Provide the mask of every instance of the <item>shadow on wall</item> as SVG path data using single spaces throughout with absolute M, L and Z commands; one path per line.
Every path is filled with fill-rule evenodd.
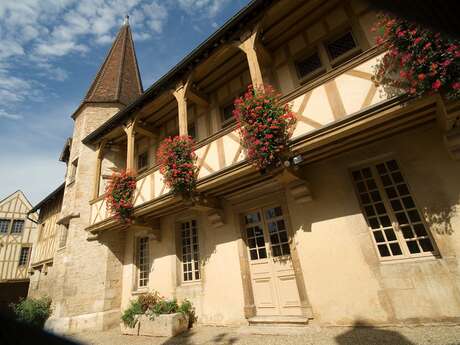
M 395 331 L 391 330 L 373 327 L 362 321 L 356 321 L 353 328 L 335 337 L 336 343 L 340 345 L 373 344 L 378 345 L 417 345 L 407 339 L 407 338 Z

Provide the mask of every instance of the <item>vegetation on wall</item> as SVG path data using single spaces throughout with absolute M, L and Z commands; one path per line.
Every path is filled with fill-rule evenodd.
M 197 158 L 194 149 L 194 142 L 192 138 L 188 136 L 177 136 L 173 137 L 169 137 L 163 140 L 158 149 L 157 154 L 158 161 L 160 165 L 160 171 L 167 186 L 170 187 L 174 194 L 191 195 L 195 190 L 198 170 L 195 163 Z
M 444 36 L 440 33 L 421 26 L 415 23 L 386 14 L 381 14 L 374 28 L 378 33 L 376 40 L 377 45 L 384 46 L 387 51 L 376 67 L 374 81 L 385 88 L 390 96 L 402 91 L 411 95 L 421 95 L 427 93 L 442 92 L 449 98 L 460 98 L 460 40 Z
M 280 95 L 272 87 L 268 85 L 258 88 L 254 88 L 251 84 L 244 95 L 233 102 L 235 107 L 233 114 L 237 122 L 238 129 L 243 147 L 247 150 L 247 155 L 249 159 L 256 168 L 263 171 L 264 170 L 281 166 L 287 158 L 288 148 L 287 144 L 295 127 L 296 119 L 288 104 L 281 104 L 279 99 Z
M 147 315 L 151 320 L 160 315 L 177 313 L 181 313 L 188 317 L 190 328 L 196 320 L 195 310 L 192 304 L 189 300 L 185 299 L 179 305 L 176 299 L 168 300 L 158 294 L 158 292 L 154 292 L 152 293 L 148 293 L 141 295 L 136 299 L 132 301 L 130 305 L 123 313 L 121 318 L 124 324 L 129 327 L 134 328 L 137 322 L 137 317 L 140 315 Z
M 43 328 L 46 321 L 51 315 L 52 311 L 51 304 L 51 299 L 45 297 L 36 299 L 30 298 L 23 299 L 16 304 L 12 304 L 11 307 L 13 310 L 15 317 L 17 321 L 25 323 L 38 328 Z
M 119 172 L 114 172 L 111 177 L 106 187 L 105 196 L 108 211 L 120 221 L 124 223 L 130 223 L 131 221 L 133 206 L 133 199 L 136 186 L 136 180 L 135 175 L 127 171 L 123 171 Z

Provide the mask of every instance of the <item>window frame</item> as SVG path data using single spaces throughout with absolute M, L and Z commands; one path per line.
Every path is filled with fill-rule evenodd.
M 396 156 L 391 155 L 367 161 L 358 165 L 354 165 L 348 168 L 349 179 L 360 209 L 360 212 L 365 222 L 368 229 L 370 240 L 373 244 L 374 249 L 377 257 L 381 263 L 390 262 L 412 261 L 417 259 L 436 258 L 440 258 L 440 253 L 430 228 L 427 223 L 419 207 L 415 196 L 406 176 L 404 166 Z M 433 248 L 431 252 L 410 253 L 409 249 L 394 211 L 381 180 L 381 177 L 376 167 L 379 164 L 385 163 L 392 160 L 396 161 L 399 171 L 408 190 L 410 196 L 419 215 L 422 223 Z M 372 176 L 376 184 L 386 211 L 391 223 L 391 227 L 393 230 L 402 253 L 401 255 L 384 257 L 380 254 L 377 243 L 373 234 L 373 230 L 370 226 L 362 203 L 358 189 L 353 176 L 353 171 L 360 170 L 364 168 L 370 168 Z
M 25 225 L 25 220 L 23 219 L 13 219 L 13 222 L 12 220 L 11 225 L 10 234 L 15 235 L 22 235 L 24 231 Z M 18 223 L 22 224 L 19 232 L 15 231 L 15 224 L 19 224 Z
M 149 167 L 150 162 L 149 161 L 149 154 L 148 150 L 143 150 L 141 153 L 137 154 L 136 160 L 136 164 L 137 172 L 142 172 L 148 169 Z M 139 168 L 140 158 L 143 155 L 145 155 L 145 159 L 146 163 L 144 166 L 140 167 Z
M 62 249 L 66 247 L 67 246 L 68 234 L 69 228 L 69 224 L 61 224 L 60 227 L 58 245 L 58 249 Z M 64 240 L 62 239 L 65 238 Z
M 359 37 L 353 24 L 349 22 L 336 28 L 325 36 L 315 41 L 308 47 L 291 56 L 291 65 L 292 67 L 298 82 L 301 85 L 305 84 L 329 72 L 350 59 L 366 50 L 366 44 Z M 357 46 L 334 59 L 331 58 L 327 48 L 327 45 L 337 39 L 346 34 L 348 32 L 350 32 L 356 45 Z M 302 77 L 300 75 L 297 66 L 297 62 L 310 56 L 315 52 L 318 54 L 322 64 L 322 68 L 316 70 Z
M 134 236 L 134 249 L 135 279 L 134 283 L 135 291 L 143 291 L 148 290 L 150 281 L 150 271 L 151 267 L 150 262 L 150 240 L 149 236 L 143 235 Z M 147 247 L 146 250 L 146 259 L 147 261 L 145 270 L 147 274 L 146 278 L 144 280 L 146 281 L 145 285 L 141 285 L 140 282 L 142 280 L 141 275 L 142 271 L 140 265 L 140 242 L 145 238 Z
M 202 244 L 200 240 L 201 236 L 200 227 L 200 223 L 198 217 L 192 216 L 192 217 L 181 219 L 177 222 L 177 229 L 179 248 L 177 252 L 180 265 L 180 283 L 184 285 L 190 284 L 201 283 L 203 275 L 202 266 L 202 259 L 201 254 L 202 248 Z M 192 266 L 192 279 L 188 280 L 184 279 L 184 265 L 185 263 L 183 258 L 184 252 L 183 254 L 184 247 L 183 243 L 182 226 L 185 223 L 190 223 L 190 251 L 191 261 L 189 262 Z M 196 242 L 198 249 L 197 258 L 198 268 L 195 268 L 195 261 L 193 258 L 195 253 L 193 247 L 192 238 L 193 240 L 192 228 L 192 224 L 193 220 L 195 223 L 197 238 Z M 199 278 L 194 277 L 198 270 Z
M 31 257 L 31 251 L 32 247 L 29 245 L 22 245 L 19 253 L 18 262 L 18 267 L 27 267 L 29 264 Z M 25 263 L 23 264 L 21 264 L 21 261 L 23 249 L 26 249 L 27 247 L 27 259 Z
M 11 219 L 3 218 L 1 219 L 0 220 L 1 221 L 3 221 L 7 223 L 6 230 L 7 231 L 0 231 L 0 235 L 8 235 L 10 232 L 12 222 Z

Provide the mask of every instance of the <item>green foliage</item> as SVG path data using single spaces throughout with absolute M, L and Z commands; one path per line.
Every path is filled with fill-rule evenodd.
M 142 308 L 142 306 L 138 299 L 136 300 L 131 302 L 130 306 L 125 310 L 121 318 L 124 324 L 133 329 L 137 321 L 135 317 L 137 315 L 145 314 L 143 313 L 145 312 Z
M 158 303 L 163 299 L 159 294 L 159 293 L 155 291 L 154 293 L 147 293 L 139 296 L 138 300 L 141 305 L 143 311 L 145 312 L 150 309 L 151 309 Z
M 157 303 L 151 308 L 151 312 L 155 315 L 157 316 L 163 314 L 172 314 L 178 312 L 179 306 L 176 299 L 171 299 L 173 300 L 161 300 Z
M 189 323 L 188 327 L 190 328 L 194 325 L 193 324 L 197 319 L 195 312 L 195 309 L 190 301 L 186 299 L 185 298 L 179 307 L 177 311 L 189 317 Z
M 37 299 L 29 298 L 21 300 L 19 303 L 11 305 L 16 318 L 20 322 L 26 323 L 34 327 L 43 328 L 46 321 L 50 316 L 52 312 L 51 305 L 51 301 L 48 297 L 44 297 Z
M 141 295 L 135 300 L 131 302 L 129 308 L 125 310 L 121 318 L 125 325 L 132 328 L 136 325 L 136 315 L 147 315 L 151 320 L 158 316 L 164 314 L 182 313 L 183 315 L 188 316 L 189 322 L 189 329 L 196 320 L 195 309 L 190 301 L 186 299 L 179 305 L 176 299 L 167 300 L 160 296 L 158 292 L 154 292 Z

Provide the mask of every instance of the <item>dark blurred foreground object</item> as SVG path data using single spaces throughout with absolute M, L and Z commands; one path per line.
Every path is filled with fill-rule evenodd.
M 386 11 L 411 21 L 415 21 L 423 25 L 430 27 L 435 30 L 442 32 L 453 37 L 460 38 L 460 28 L 458 16 L 460 12 L 460 0 L 421 0 L 417 1 L 411 0 L 366 0 L 376 9 L 382 11 Z
M 24 323 L 21 323 L 4 314 L 0 314 L 0 345 L 35 345 L 39 344 L 56 345 L 82 345 L 80 344 L 44 331 L 42 329 L 30 326 Z

